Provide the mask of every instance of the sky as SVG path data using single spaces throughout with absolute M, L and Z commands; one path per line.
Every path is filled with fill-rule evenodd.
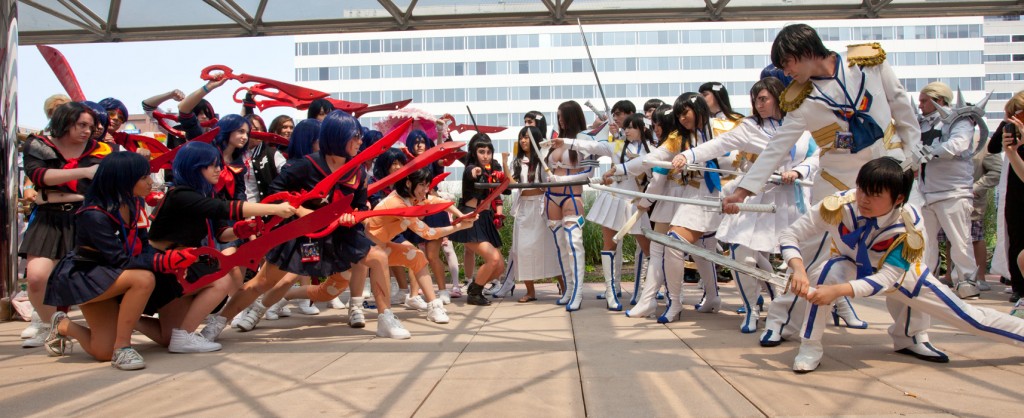
M 202 68 L 219 63 L 232 68 L 234 73 L 243 73 L 294 83 L 294 37 L 283 36 L 177 41 L 74 44 L 52 45 L 64 55 L 74 72 L 87 99 L 97 102 L 106 97 L 113 97 L 123 101 L 131 115 L 142 114 L 141 101 L 146 98 L 176 89 L 182 90 L 186 95 L 202 86 L 205 82 L 199 78 Z M 52 94 L 66 93 L 34 45 L 18 47 L 18 123 L 22 128 L 43 129 L 47 122 L 43 109 L 43 101 Z M 239 113 L 242 107 L 231 99 L 231 95 L 241 84 L 235 80 L 227 83 L 207 96 L 219 114 Z M 284 108 L 272 108 L 260 113 L 267 123 L 277 115 L 286 114 L 294 117 L 306 113 Z M 162 104 L 161 108 L 176 107 L 174 100 Z

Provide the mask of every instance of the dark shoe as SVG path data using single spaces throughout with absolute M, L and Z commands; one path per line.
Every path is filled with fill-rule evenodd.
M 695 270 L 691 269 L 684 269 L 684 277 L 683 279 L 685 283 L 698 283 L 700 280 Z
M 921 343 L 905 348 L 896 351 L 896 353 L 913 356 L 919 359 L 931 362 L 940 363 L 948 363 L 949 359 L 946 354 L 938 350 L 928 342 Z
M 475 283 L 471 283 L 467 291 L 467 304 L 471 305 L 482 306 L 488 306 L 492 304 L 483 294 L 483 286 L 479 285 Z
M 1012 293 L 1009 299 L 1010 304 L 1011 303 L 1015 303 L 1019 300 L 1021 299 L 1021 295 L 1022 294 L 1016 292 Z

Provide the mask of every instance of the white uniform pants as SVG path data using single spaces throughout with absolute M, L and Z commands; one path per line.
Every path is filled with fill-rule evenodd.
M 926 248 L 924 261 L 931 271 L 937 271 L 938 265 L 939 248 L 937 238 L 939 229 L 944 231 L 950 246 L 950 266 L 954 266 L 958 274 L 952 276 L 957 280 L 976 279 L 977 269 L 970 232 L 971 228 L 970 216 L 973 210 L 972 199 L 964 197 L 947 199 L 929 204 L 923 206 L 921 211 L 927 236 L 926 242 L 930 244 Z

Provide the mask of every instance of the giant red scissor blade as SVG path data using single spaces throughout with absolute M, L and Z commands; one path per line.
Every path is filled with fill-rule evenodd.
M 465 214 L 461 217 L 457 218 L 452 221 L 452 225 L 457 224 L 463 220 L 478 214 L 484 210 L 490 209 L 491 203 L 503 192 L 508 188 L 510 181 L 507 176 L 499 185 L 498 187 L 494 188 L 486 198 L 478 202 L 476 208 L 471 213 Z
M 382 111 L 394 111 L 405 107 L 411 103 L 412 99 L 408 99 L 400 101 L 370 106 L 365 107 L 361 109 L 354 111 L 353 115 L 358 118 L 364 114 L 373 112 Z
M 443 211 L 452 205 L 454 202 L 439 203 L 398 208 L 363 211 L 356 211 L 352 212 L 354 219 L 353 225 L 371 217 L 387 216 L 402 217 L 422 217 L 432 215 Z M 341 224 L 337 219 L 326 228 L 318 232 L 306 234 L 306 238 L 317 239 L 325 237 L 334 231 Z
M 397 181 L 406 177 L 413 172 L 428 166 L 432 163 L 438 161 L 446 156 L 458 151 L 460 147 L 464 146 L 465 142 L 448 141 L 450 142 L 441 143 L 417 156 L 404 165 L 397 171 L 379 180 L 368 186 L 367 191 L 367 195 L 373 195 L 389 185 Z
M 156 173 L 161 169 L 170 169 L 173 159 L 183 146 L 187 145 L 187 142 L 155 158 L 150 161 L 151 171 L 152 173 Z M 202 135 L 191 140 L 207 143 L 212 143 L 213 139 L 218 135 L 220 128 L 216 127 Z
M 246 242 L 239 246 L 234 254 L 225 255 L 214 248 L 208 247 L 197 248 L 195 254 L 199 256 L 208 256 L 218 262 L 218 271 L 203 276 L 193 283 L 182 282 L 183 293 L 187 295 L 227 275 L 230 270 L 237 266 L 243 266 L 252 270 L 258 270 L 260 261 L 272 248 L 299 237 L 306 233 L 321 229 L 351 210 L 350 204 L 353 196 L 337 193 L 331 203 L 312 212 L 281 227 L 264 233 L 259 238 Z
M 86 98 L 82 90 L 72 69 L 63 54 L 56 49 L 52 47 L 44 45 L 36 45 L 44 59 L 53 71 L 58 80 L 64 88 L 73 101 L 84 101 Z

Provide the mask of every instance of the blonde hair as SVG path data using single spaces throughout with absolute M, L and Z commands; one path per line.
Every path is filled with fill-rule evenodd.
M 1004 110 L 1008 118 L 1014 115 L 1019 112 L 1024 111 L 1024 89 L 1014 95 L 1011 99 L 1007 101 Z
M 55 109 L 60 106 L 64 104 L 68 103 L 72 101 L 68 95 L 64 94 L 54 94 L 46 99 L 44 102 L 44 112 L 47 118 L 50 119 Z
M 944 105 L 948 106 L 952 104 L 953 100 L 953 94 L 951 88 L 944 83 L 938 81 L 927 84 L 921 91 L 921 93 L 926 95 L 937 101 L 938 99 L 942 99 Z

